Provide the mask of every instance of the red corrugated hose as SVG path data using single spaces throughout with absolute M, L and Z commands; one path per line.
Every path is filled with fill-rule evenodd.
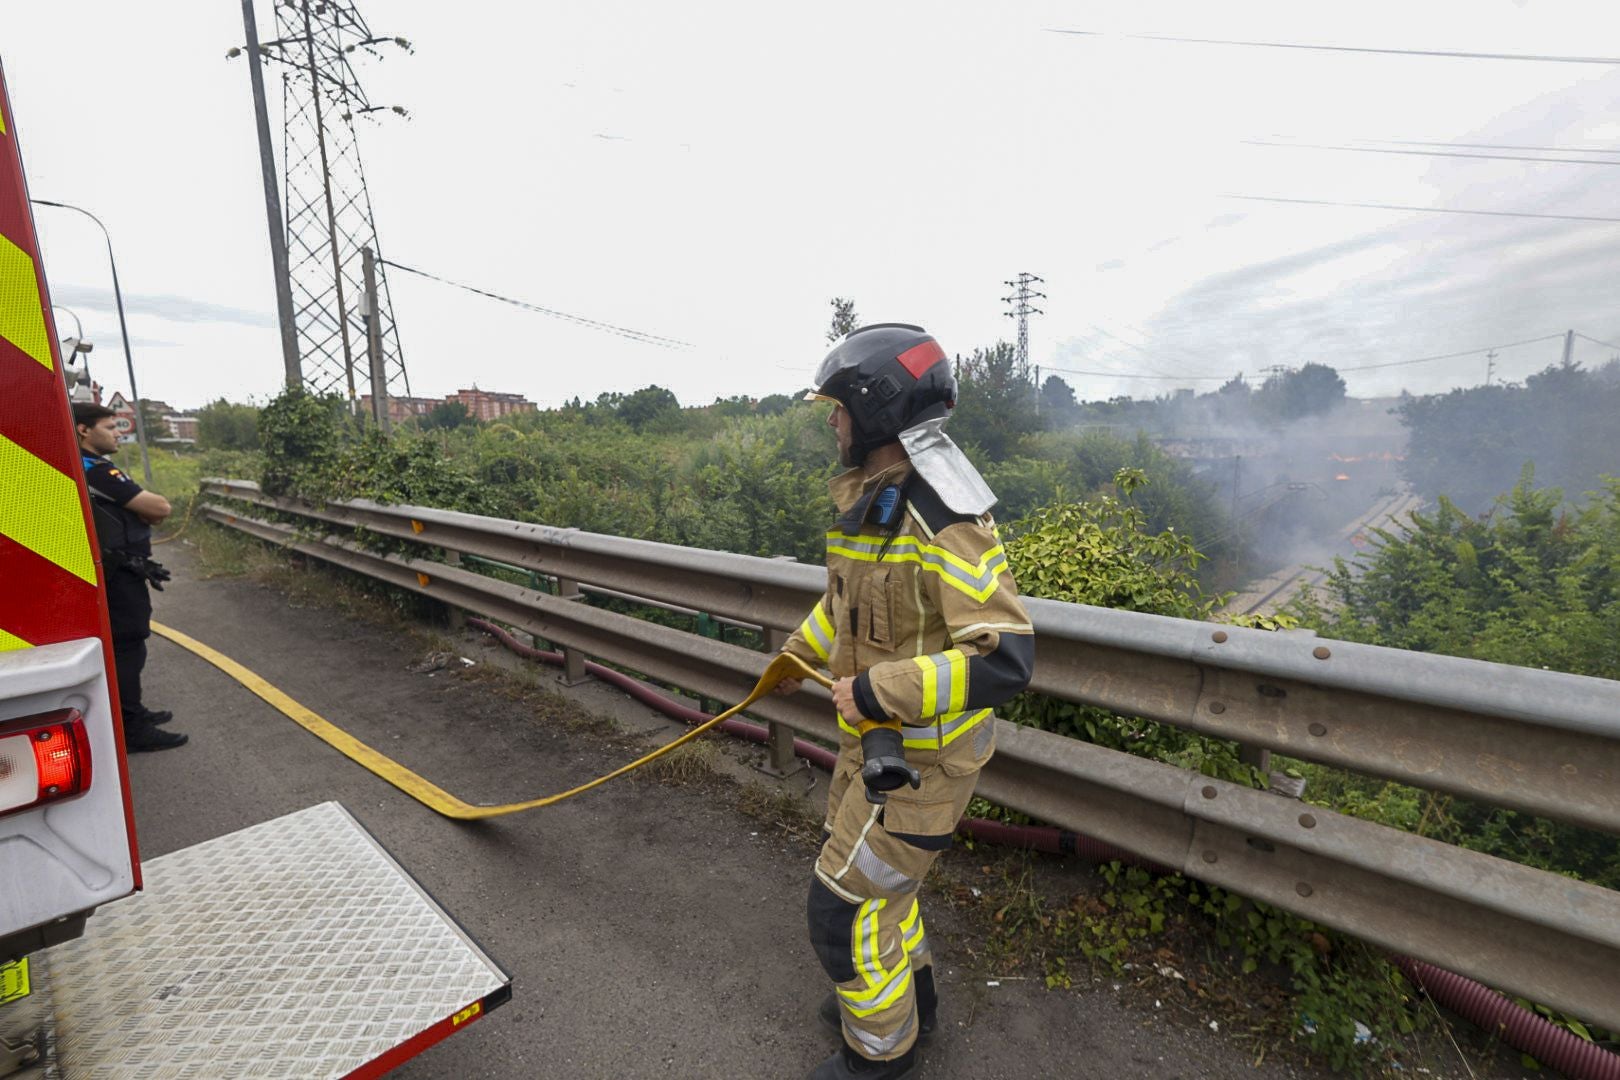
M 1620 1057 L 1513 1003 L 1498 992 L 1465 977 L 1405 956 L 1392 959 L 1415 985 L 1441 1005 L 1487 1031 L 1498 1032 L 1504 1042 L 1575 1080 L 1620 1080 Z M 986 819 L 962 818 L 957 830 L 979 841 L 1056 854 L 1074 854 L 1095 862 L 1121 861 L 1165 874 L 1172 871 L 1094 838 L 1048 826 L 1015 825 Z M 693 724 L 708 720 L 711 715 L 678 703 L 647 683 L 587 660 L 586 671 L 666 715 Z M 560 667 L 563 654 L 527 646 L 504 629 L 484 619 L 469 617 L 466 624 L 491 635 L 516 654 Z M 794 739 L 794 755 L 830 771 L 838 758 L 834 751 L 802 739 Z M 766 727 L 733 718 L 718 726 L 728 734 L 760 744 L 768 740 Z

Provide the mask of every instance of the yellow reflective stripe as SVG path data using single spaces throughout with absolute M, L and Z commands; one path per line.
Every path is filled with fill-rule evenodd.
M 880 961 L 877 941 L 878 929 L 878 913 L 887 903 L 882 899 L 872 899 L 862 904 L 855 921 L 853 947 L 855 966 L 870 987 L 878 987 L 882 982 L 885 974 Z
M 961 650 L 948 650 L 944 655 L 949 664 L 950 676 L 950 695 L 947 712 L 959 713 L 964 709 L 967 686 L 967 659 Z
M 892 1005 L 909 987 L 912 974 L 908 956 L 903 955 L 902 962 L 890 976 L 889 982 L 878 987 L 876 1000 L 871 1000 L 870 993 L 854 992 L 839 989 L 839 994 L 850 1013 L 857 1018 L 864 1018 Z M 863 1002 L 857 1005 L 857 999 Z
M 76 481 L 0 434 L 0 533 L 95 586 L 96 572 Z
M 900 924 L 903 948 L 908 955 L 915 950 L 924 937 L 924 931 L 922 922 L 920 918 L 920 908 L 918 902 L 914 900 L 910 912 L 905 920 Z
M 999 588 L 999 575 L 1006 565 L 1005 550 L 999 543 L 987 551 L 976 566 L 943 548 L 922 543 L 915 537 L 904 536 L 896 538 L 882 560 L 890 562 L 914 562 L 977 602 L 983 602 Z M 836 555 L 858 561 L 877 562 L 882 548 L 881 541 L 831 531 L 827 536 L 827 551 L 829 556 Z
M 834 636 L 834 629 L 830 619 L 826 615 L 822 604 L 819 600 L 801 627 L 801 631 L 813 650 L 821 660 L 827 661 Z
M 32 644 L 0 628 L 0 652 L 21 650 L 33 647 Z
M 941 749 L 947 746 L 992 715 L 993 709 L 985 708 L 972 713 L 945 713 L 938 717 L 936 724 L 925 727 L 903 727 L 903 746 L 912 749 Z
M 934 716 L 938 711 L 936 671 L 936 663 L 933 655 L 912 658 L 922 674 L 921 682 L 922 696 L 920 711 L 920 716 Z
M 50 371 L 55 371 L 39 291 L 34 260 L 29 254 L 0 234 L 0 335 Z

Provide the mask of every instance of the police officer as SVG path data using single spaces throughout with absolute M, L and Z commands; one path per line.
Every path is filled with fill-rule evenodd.
M 811 396 L 829 401 L 843 472 L 830 483 L 839 516 L 827 538 L 827 590 L 784 649 L 832 673 L 841 745 L 807 906 L 811 943 L 835 989 L 819 1010 L 822 1021 L 842 1033 L 843 1048 L 811 1072 L 811 1080 L 866 1077 L 890 1080 L 913 1075 L 917 1040 L 933 1032 L 938 1007 L 933 960 L 916 897 L 927 871 L 946 848 L 995 744 L 993 709 L 1027 686 L 1033 666 L 1033 633 L 988 512 L 997 498 L 941 429 L 957 397 L 956 381 L 941 346 L 919 326 L 882 323 L 853 331 L 822 361 Z M 790 680 L 777 692 L 793 693 L 800 685 Z
M 172 712 L 148 710 L 142 702 L 141 677 L 146 658 L 152 608 L 148 585 L 160 589 L 171 575 L 151 558 L 151 527 L 169 516 L 172 507 L 163 496 L 144 490 L 104 456 L 117 451 L 120 437 L 115 414 L 101 405 L 74 403 L 73 414 L 97 537 L 101 549 L 126 750 L 130 752 L 156 751 L 181 746 L 189 740 L 187 735 L 163 730 L 158 727 L 172 718 Z

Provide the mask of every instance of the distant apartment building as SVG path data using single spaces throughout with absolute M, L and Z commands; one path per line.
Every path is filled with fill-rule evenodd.
M 168 441 L 187 443 L 195 443 L 197 438 L 198 418 L 194 416 L 179 414 L 170 414 L 162 416 L 163 421 L 168 425 Z
M 425 415 L 435 407 L 443 403 L 443 399 L 405 396 L 389 396 L 388 401 L 388 411 L 391 422 L 400 423 L 411 417 Z M 372 399 L 370 395 L 360 395 L 360 405 L 362 414 L 368 416 L 372 415 Z
M 536 404 L 528 401 L 522 394 L 487 391 L 474 387 L 470 389 L 463 389 L 446 396 L 446 402 L 460 403 L 471 417 L 480 421 L 487 421 L 515 413 L 536 411 Z

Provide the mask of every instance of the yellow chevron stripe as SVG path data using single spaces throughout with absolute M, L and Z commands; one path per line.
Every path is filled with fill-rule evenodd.
M 0 533 L 93 585 L 98 581 L 76 482 L 0 434 Z
M 48 370 L 55 371 L 41 303 L 34 261 L 27 253 L 4 236 L 0 234 L 0 334 Z
M 21 650 L 33 647 L 30 643 L 0 628 L 0 652 Z

